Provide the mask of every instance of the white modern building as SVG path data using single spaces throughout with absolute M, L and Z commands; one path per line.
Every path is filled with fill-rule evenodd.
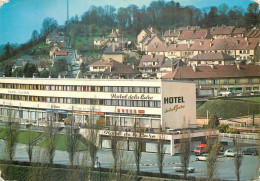
M 101 146 L 106 147 L 107 142 L 113 131 L 111 128 L 115 125 L 119 128 L 121 137 L 132 139 L 133 135 L 130 130 L 135 126 L 144 130 L 144 139 L 147 139 L 146 148 L 149 152 L 149 143 L 156 141 L 160 136 L 160 130 L 162 129 L 169 133 L 164 138 L 169 146 L 170 153 L 174 155 L 174 139 L 180 139 L 180 135 L 174 135 L 173 132 L 185 128 L 196 128 L 196 106 L 195 83 L 169 80 L 151 79 L 73 79 L 58 78 L 56 79 L 48 78 L 44 79 L 32 78 L 12 78 L 2 77 L 0 81 L 0 120 L 6 121 L 8 119 L 7 110 L 11 110 L 12 118 L 22 123 L 29 123 L 37 125 L 44 125 L 49 112 L 54 113 L 56 120 L 62 123 L 66 117 L 74 116 L 75 124 L 81 127 L 81 134 L 84 135 L 84 129 L 90 116 L 93 116 L 100 128 L 99 133 Z M 194 133 L 191 137 L 201 137 L 204 133 Z

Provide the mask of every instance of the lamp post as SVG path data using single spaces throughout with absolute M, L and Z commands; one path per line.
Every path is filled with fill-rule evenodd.
M 101 181 L 101 164 L 98 160 L 98 157 L 96 157 L 97 165 L 98 168 L 99 166 L 99 181 Z

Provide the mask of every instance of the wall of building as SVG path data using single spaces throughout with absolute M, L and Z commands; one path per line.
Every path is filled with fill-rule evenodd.
M 117 61 L 121 63 L 123 63 L 123 54 L 104 54 L 103 57 L 106 61 L 107 60 L 112 59 Z

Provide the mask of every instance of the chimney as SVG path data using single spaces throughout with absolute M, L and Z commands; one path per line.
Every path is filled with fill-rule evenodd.
M 210 47 L 212 47 L 212 42 L 210 42 Z
M 114 33 L 114 30 L 112 28 L 112 33 Z
M 190 42 L 188 42 L 188 48 L 190 48 Z
M 195 73 L 196 71 L 196 65 L 192 65 L 192 67 L 194 71 Z
M 115 44 L 113 42 L 112 47 L 112 52 L 115 52 Z
M 214 64 L 212 64 L 210 65 L 213 70 L 214 68 Z
M 237 69 L 240 70 L 240 64 L 237 64 Z
M 248 41 L 248 39 L 249 38 L 245 37 L 245 41 Z

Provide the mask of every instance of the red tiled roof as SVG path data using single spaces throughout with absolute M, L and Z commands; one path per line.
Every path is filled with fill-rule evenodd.
M 253 38 L 260 38 L 260 31 L 257 29 L 251 29 L 246 35 L 246 37 Z
M 213 53 L 207 53 L 199 54 L 191 58 L 190 60 L 201 60 L 205 61 L 210 60 L 235 60 L 235 58 L 222 52 L 216 52 L 218 53 L 211 52 Z
M 234 26 L 229 26 L 227 27 L 212 27 L 210 30 L 211 35 L 231 35 L 234 28 Z
M 55 55 L 58 56 L 67 56 L 68 54 L 69 53 L 65 50 L 61 50 L 59 51 L 55 51 Z
M 227 65 L 223 66 L 219 65 L 215 65 L 213 69 L 211 66 L 198 66 L 196 67 L 196 71 L 193 70 L 193 67 L 189 66 L 185 67 L 180 67 L 176 69 L 174 73 L 165 75 L 163 78 L 168 79 L 190 79 L 188 80 L 197 79 L 218 78 L 233 78 L 254 77 L 259 77 L 260 79 L 260 66 L 258 65 L 240 65 L 240 69 L 238 69 L 236 65 Z
M 208 33 L 208 30 L 206 29 L 198 29 L 200 30 L 192 31 L 183 31 L 178 38 L 179 40 L 192 39 L 205 39 Z
M 232 34 L 244 34 L 246 32 L 246 28 L 235 28 Z
M 108 60 L 101 59 L 101 60 L 94 62 L 91 64 L 89 65 L 92 66 L 103 66 L 101 65 L 105 66 L 109 64 L 108 61 Z
M 148 46 L 147 51 L 150 52 L 159 52 L 180 51 L 198 51 L 202 50 L 206 51 L 223 50 L 255 50 L 258 45 L 259 40 L 254 38 L 255 39 L 250 39 L 246 40 L 245 38 L 235 37 L 230 37 L 226 39 L 217 39 L 213 40 L 207 39 L 201 40 L 197 40 L 192 44 L 191 45 L 185 44 L 178 44 L 180 45 L 175 44 L 171 44 L 167 45 L 165 44 L 154 45 Z
M 123 64 L 114 60 L 113 60 L 109 63 L 109 67 L 104 71 L 104 74 L 141 74 L 140 70 L 134 69 L 131 67 Z

